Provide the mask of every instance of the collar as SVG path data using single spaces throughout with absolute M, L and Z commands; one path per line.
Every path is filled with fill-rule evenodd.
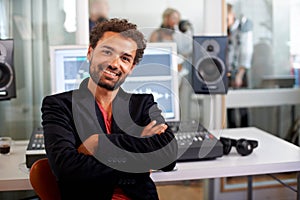
M 87 79 L 84 79 L 81 83 L 79 88 L 77 92 L 81 100 L 82 99 L 89 98 L 89 99 L 91 98 L 95 101 L 94 95 L 92 93 L 88 88 L 88 84 L 89 78 L 85 78 Z M 130 94 L 126 92 L 120 87 L 120 88 L 117 94 L 115 99 L 112 101 L 114 101 L 119 98 L 121 98 L 125 100 L 127 100 L 129 99 L 131 95 Z

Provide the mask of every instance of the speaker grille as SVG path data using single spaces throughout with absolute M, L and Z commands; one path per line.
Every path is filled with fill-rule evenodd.
M 224 76 L 225 71 L 225 67 L 222 61 L 217 57 L 208 57 L 200 60 L 197 66 L 198 75 L 200 80 L 206 84 L 213 84 L 218 82 L 221 81 L 223 74 Z
M 14 50 L 13 39 L 9 39 L 1 40 L 0 38 L 0 100 L 9 100 L 12 98 L 16 98 L 16 93 L 15 76 L 13 60 L 13 54 Z
M 0 90 L 7 88 L 12 82 L 12 78 L 13 76 L 12 71 L 10 66 L 4 63 L 0 63 Z
M 193 57 L 192 80 L 192 85 L 195 93 L 200 94 L 226 94 L 228 89 L 227 71 L 226 60 L 227 40 L 227 36 L 193 36 Z

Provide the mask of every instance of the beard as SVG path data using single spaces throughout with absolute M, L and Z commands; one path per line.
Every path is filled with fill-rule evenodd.
M 100 87 L 104 88 L 110 91 L 112 91 L 118 89 L 124 82 L 127 76 L 122 75 L 122 72 L 118 73 L 118 76 L 121 78 L 116 82 L 110 81 L 110 83 L 105 82 L 108 80 L 104 75 L 101 75 L 105 69 L 109 69 L 112 71 L 116 71 L 109 65 L 100 64 L 97 66 L 90 66 L 89 68 L 89 72 L 90 76 L 94 82 L 95 83 Z M 103 71 L 102 72 L 102 73 L 99 72 Z

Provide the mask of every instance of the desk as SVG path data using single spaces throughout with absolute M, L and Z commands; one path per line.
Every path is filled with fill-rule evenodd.
M 226 96 L 226 108 L 231 108 L 252 107 L 265 107 L 272 106 L 291 105 L 295 105 L 300 104 L 300 88 L 281 88 L 279 89 L 246 89 L 232 90 L 228 90 L 228 94 Z
M 263 77 L 262 75 L 261 86 L 259 87 L 264 88 L 275 88 L 273 87 L 280 88 L 289 88 L 294 87 L 295 83 L 295 76 L 293 75 L 264 75 Z
M 254 127 L 244 128 L 218 130 L 210 131 L 218 137 L 222 136 L 234 138 L 238 139 L 242 137 L 249 139 L 256 139 L 260 143 L 251 155 L 244 157 L 238 155 L 234 147 L 228 156 L 224 156 L 215 160 L 194 162 L 177 163 L 177 170 L 170 172 L 156 172 L 151 174 L 151 176 L 156 183 L 189 180 L 214 178 L 263 174 L 287 172 L 300 172 L 300 148 L 277 137 Z M 26 142 L 15 142 L 10 156 L 0 156 L 0 191 L 15 190 L 31 190 L 32 188 L 28 179 L 28 170 L 26 170 L 25 161 L 25 152 L 27 144 Z M 300 191 L 300 179 L 298 175 L 298 191 Z M 299 192 L 298 194 L 298 199 L 300 199 Z
M 225 123 L 226 125 L 226 109 L 231 108 L 249 108 L 266 107 L 275 106 L 290 105 L 293 107 L 296 105 L 300 105 L 300 88 L 280 88 L 274 89 L 240 89 L 236 90 L 232 89 L 229 89 L 227 95 L 210 95 L 212 96 L 204 95 L 200 95 L 196 94 L 192 95 L 192 99 L 204 102 L 203 103 L 203 109 L 206 109 L 201 113 L 210 113 L 211 116 L 205 114 L 204 123 L 203 124 L 207 126 L 210 125 L 209 128 L 213 129 L 222 128 Z M 295 113 L 291 112 L 291 119 L 295 119 Z M 299 138 L 299 146 L 300 144 L 300 136 Z
M 226 96 L 226 101 L 225 108 L 239 108 L 244 107 L 248 108 L 255 107 L 264 107 L 275 106 L 290 105 L 292 106 L 291 113 L 291 124 L 292 126 L 297 116 L 295 114 L 295 105 L 300 105 L 300 88 L 280 88 L 275 89 L 251 89 L 229 90 Z M 280 131 L 280 116 L 281 115 L 277 114 L 277 125 L 276 123 L 277 129 L 276 131 L 279 135 Z M 215 113 L 215 121 L 222 119 L 222 117 L 218 109 Z M 300 137 L 299 135 L 298 144 L 300 147 Z
M 249 139 L 256 139 L 259 143 L 258 147 L 248 156 L 243 157 L 237 154 L 234 147 L 228 156 L 224 156 L 215 160 L 209 161 L 178 163 L 177 164 L 178 171 L 168 172 L 156 172 L 151 175 L 155 182 L 165 182 L 189 180 L 215 178 L 239 176 L 243 176 L 275 173 L 288 172 L 300 172 L 300 148 L 273 135 L 256 128 L 251 127 L 249 128 L 226 129 L 218 131 L 210 131 L 217 136 L 223 136 L 238 139 L 242 137 Z M 300 191 L 300 178 L 298 174 L 298 191 Z M 300 199 L 299 192 L 298 193 L 298 199 Z
M 12 146 L 11 149 L 10 155 L 0 155 L 0 191 L 26 190 L 32 190 L 32 187 L 29 180 L 29 171 L 25 164 L 25 152 L 27 147 L 28 141 L 14 141 Z

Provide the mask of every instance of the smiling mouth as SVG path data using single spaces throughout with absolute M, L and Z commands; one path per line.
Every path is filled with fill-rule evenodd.
M 104 71 L 103 69 L 103 72 L 108 74 L 112 76 L 118 76 L 121 74 L 119 73 L 115 73 L 105 69 Z

